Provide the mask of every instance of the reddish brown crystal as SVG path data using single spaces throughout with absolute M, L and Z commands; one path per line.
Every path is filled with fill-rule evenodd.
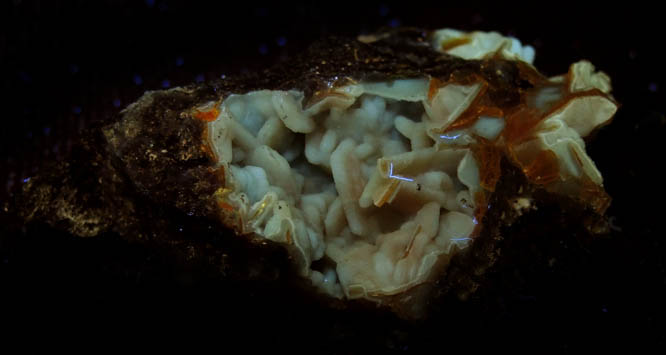
M 497 147 L 491 144 L 487 141 L 484 141 L 474 150 L 475 158 L 479 163 L 480 183 L 483 188 L 489 191 L 495 191 L 495 187 L 501 175 L 501 166 L 500 166 L 502 155 L 502 151 Z
M 555 181 L 559 178 L 559 162 L 557 157 L 552 150 L 542 150 L 532 162 L 527 165 L 522 167 L 522 169 L 528 179 L 535 184 L 545 185 Z

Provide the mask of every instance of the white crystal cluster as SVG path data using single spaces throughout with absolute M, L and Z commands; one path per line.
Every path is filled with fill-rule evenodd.
M 373 299 L 399 293 L 427 280 L 432 274 L 434 265 L 468 243 L 478 223 L 475 217 L 475 196 L 481 190 L 479 165 L 472 148 L 481 138 L 501 148 L 505 143 L 502 136 L 507 117 L 480 116 L 471 126 L 450 132 L 445 129 L 470 108 L 482 91 L 482 83 L 467 85 L 452 83 L 439 87 L 432 97 L 428 97 L 432 78 L 423 78 L 352 84 L 332 89 L 315 102 L 305 106 L 303 93 L 296 91 L 257 91 L 228 97 L 218 105 L 219 116 L 208 124 L 208 141 L 226 178 L 226 187 L 217 192 L 224 218 L 241 234 L 253 234 L 286 246 L 299 263 L 301 272 L 326 293 L 338 297 Z M 585 61 L 572 65 L 568 88 L 563 77 L 551 78 L 552 83 L 532 93 L 530 104 L 548 115 L 516 150 L 521 160 L 546 149 L 554 152 L 562 166 L 562 177 L 587 175 L 596 183 L 601 184 L 601 175 L 585 152 L 582 137 L 611 118 L 616 108 L 613 102 L 601 95 L 582 95 L 552 109 L 567 94 L 596 88 L 604 94 L 610 91 L 609 79 Z M 535 52 L 516 40 L 490 33 L 444 30 L 434 33 L 433 44 L 437 49 L 469 59 L 486 58 L 492 54 L 531 63 Z

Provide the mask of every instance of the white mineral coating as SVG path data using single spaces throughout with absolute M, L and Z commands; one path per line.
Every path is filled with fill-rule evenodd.
M 457 170 L 457 174 L 459 181 L 463 183 L 470 191 L 472 195 L 479 190 L 480 186 L 479 168 L 476 159 L 471 151 L 467 151 L 465 155 L 458 166 Z
M 285 245 L 300 267 L 300 272 L 322 291 L 334 297 L 374 299 L 403 292 L 431 277 L 434 265 L 444 255 L 450 255 L 468 244 L 476 227 L 474 196 L 481 191 L 479 163 L 472 149 L 481 139 L 503 149 L 507 117 L 480 116 L 469 126 L 450 132 L 447 127 L 473 106 L 485 83 L 466 85 L 448 83 L 429 96 L 431 77 L 379 82 L 363 82 L 332 88 L 306 107 L 303 93 L 296 91 L 258 91 L 229 96 L 218 105 L 219 116 L 208 124 L 208 143 L 225 174 L 226 186 L 215 194 L 219 201 L 233 208 L 231 223 L 238 233 L 251 233 Z M 567 77 L 556 77 L 526 94 L 525 105 L 544 116 L 524 140 L 511 148 L 520 161 L 529 161 L 544 151 L 552 151 L 558 160 L 562 180 L 585 177 L 597 184 L 602 184 L 601 175 L 585 152 L 584 137 L 611 118 L 617 108 L 611 98 L 603 95 L 611 90 L 608 78 L 586 62 L 573 64 Z M 442 30 L 434 34 L 436 49 L 449 48 L 448 53 L 466 58 L 486 58 L 500 53 L 505 58 L 532 62 L 534 51 L 516 40 L 491 33 Z M 313 270 L 312 262 L 323 259 L 322 263 Z
M 595 88 L 606 94 L 610 93 L 611 87 L 610 79 L 608 75 L 602 72 L 596 72 L 594 66 L 588 61 L 583 60 L 571 65 L 569 72 L 570 77 L 569 90 L 571 92 L 576 92 L 587 91 L 593 88 Z
M 232 173 L 239 185 L 238 188 L 242 191 L 246 191 L 250 201 L 253 204 L 259 201 L 268 193 L 270 185 L 267 175 L 263 168 L 256 166 L 249 165 L 242 167 L 232 165 L 231 167 Z
M 295 250 L 304 275 L 308 275 L 317 287 L 334 296 L 360 297 L 395 294 L 425 280 L 439 255 L 449 251 L 435 242 L 440 211 L 456 211 L 471 216 L 472 210 L 461 204 L 458 197 L 470 182 L 478 187 L 478 173 L 473 171 L 476 165 L 465 163 L 462 171 L 463 181 L 459 180 L 459 166 L 465 156 L 470 161 L 469 149 L 440 149 L 426 133 L 426 120 L 430 120 L 424 109 L 429 79 L 410 80 L 363 84 L 337 89 L 345 95 L 330 95 L 309 108 L 302 108 L 302 94 L 291 91 L 263 91 L 231 96 L 221 103 L 219 118 L 209 124 L 210 138 L 220 164 L 228 167 L 230 190 L 226 196 L 226 202 L 234 202 L 244 224 L 243 233 L 252 232 Z M 311 262 L 326 256 L 335 262 L 336 267 L 326 274 L 310 268 Z M 298 153 L 283 141 L 303 142 Z M 452 104 L 456 115 L 463 110 L 455 100 L 441 100 Z M 392 249 L 402 246 L 404 256 Z M 369 261 L 377 264 L 369 269 L 364 268 Z M 417 113 L 409 117 L 400 112 Z M 470 95 L 465 87 L 462 96 Z M 299 135 L 304 136 L 302 140 L 294 139 Z M 393 250 L 389 256 L 383 251 Z
M 429 86 L 429 81 L 425 79 L 406 79 L 404 80 L 397 80 L 386 82 L 378 82 L 366 83 L 362 85 L 363 89 L 365 93 L 379 96 L 390 99 L 413 102 L 425 101 Z
M 535 56 L 534 48 L 530 46 L 523 46 L 521 42 L 517 39 L 512 37 L 505 37 L 496 32 L 484 32 L 480 31 L 470 32 L 465 32 L 453 29 L 443 29 L 434 32 L 432 36 L 432 45 L 435 50 L 443 52 L 466 59 L 480 59 L 489 58 L 499 54 L 506 59 L 515 60 L 520 60 L 532 64 Z
M 609 121 L 616 112 L 618 107 L 612 101 L 605 97 L 601 96 L 581 96 L 573 99 L 556 112 L 551 115 L 550 118 L 561 120 L 576 131 L 581 137 L 585 137 L 593 130 Z
M 428 120 L 426 122 L 431 135 L 434 135 L 432 139 L 437 139 L 437 133 L 431 133 L 433 131 L 440 131 L 445 129 L 459 117 L 464 112 L 468 109 L 483 87 L 479 82 L 475 84 L 467 85 L 449 84 L 439 89 L 434 96 L 431 102 L 426 101 L 424 105 Z
M 315 124 L 312 118 L 307 116 L 302 110 L 302 103 L 303 95 L 298 92 L 289 92 L 278 91 L 273 92 L 272 99 L 273 107 L 279 119 L 283 121 L 285 126 L 290 130 L 297 133 L 309 133 L 313 131 L 315 127 Z
M 331 156 L 331 168 L 336 188 L 339 194 L 342 207 L 346 217 L 347 222 L 352 233 L 363 236 L 378 231 L 377 221 L 370 218 L 370 211 L 361 207 L 358 202 L 366 182 L 363 176 L 360 167 L 361 162 L 354 156 L 353 151 L 355 147 L 355 142 L 351 139 L 346 139 L 336 149 Z
M 426 278 L 437 256 L 444 251 L 439 248 L 426 248 L 435 245 L 434 239 L 439 229 L 439 222 L 440 206 L 435 203 L 428 203 L 421 208 L 411 220 L 404 223 L 398 230 L 380 235 L 375 244 L 360 242 L 348 247 L 348 252 L 342 254 L 343 258 L 337 260 L 337 271 L 346 296 L 350 298 L 354 298 L 378 295 L 389 295 L 401 292 Z
M 617 105 L 605 96 L 591 95 L 574 97 L 558 109 L 550 113 L 535 129 L 534 138 L 518 146 L 514 149 L 523 161 L 531 161 L 540 151 L 549 150 L 554 152 L 558 159 L 560 167 L 560 176 L 562 180 L 566 180 L 570 177 L 579 178 L 584 175 L 596 184 L 601 185 L 603 181 L 602 176 L 591 159 L 585 152 L 585 144 L 582 138 L 586 136 L 595 129 L 609 121 L 617 110 Z
M 505 119 L 496 117 L 481 116 L 475 123 L 472 128 L 472 132 L 484 138 L 492 141 L 496 139 L 500 134 L 504 128 L 505 124 Z
M 466 214 L 454 211 L 450 211 L 441 215 L 439 223 L 440 223 L 440 229 L 435 241 L 437 244 L 447 250 L 455 245 L 462 246 L 470 239 L 469 237 L 476 226 L 473 218 Z
M 534 93 L 532 95 L 528 95 L 527 100 L 527 105 L 532 108 L 535 108 L 544 113 L 549 110 L 562 99 L 565 93 L 564 92 L 562 82 L 551 86 L 547 86 L 540 88 Z M 550 80 L 552 83 L 553 81 L 551 78 Z

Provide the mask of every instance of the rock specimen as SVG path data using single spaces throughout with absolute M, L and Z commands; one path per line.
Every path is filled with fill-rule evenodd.
M 305 55 L 261 73 L 196 86 L 149 92 L 122 111 L 118 120 L 101 128 L 99 142 L 106 179 L 111 175 L 123 183 L 155 204 L 172 206 L 192 216 L 204 217 L 234 231 L 225 238 L 244 238 L 256 244 L 269 243 L 285 247 L 304 282 L 312 284 L 322 293 L 341 300 L 358 298 L 387 305 L 404 314 L 417 313 L 425 299 L 419 296 L 446 273 L 452 257 L 474 244 L 493 245 L 512 222 L 542 198 L 556 200 L 565 209 L 582 211 L 580 223 L 592 231 L 611 200 L 603 190 L 602 176 L 585 151 L 585 137 L 611 119 L 618 107 L 610 94 L 610 79 L 585 61 L 573 64 L 566 75 L 547 78 L 532 66 L 534 49 L 495 33 L 401 29 L 355 39 L 328 38 L 312 46 Z M 131 226 L 148 222 L 111 217 L 120 210 L 136 208 L 125 197 L 116 199 L 100 179 L 99 187 L 110 202 L 96 211 L 85 206 L 89 201 L 78 192 L 56 193 L 34 179 L 26 186 L 25 218 L 40 217 L 85 237 L 111 229 L 130 239 L 136 238 Z M 483 256 L 488 266 L 494 258 L 491 247 Z

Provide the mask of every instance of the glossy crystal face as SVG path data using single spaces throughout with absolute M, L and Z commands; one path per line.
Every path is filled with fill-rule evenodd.
M 486 81 L 479 78 L 461 81 L 429 77 L 409 78 L 379 82 L 357 82 L 333 87 L 306 102 L 303 92 L 262 90 L 226 97 L 223 101 L 198 108 L 193 116 L 207 121 L 208 143 L 226 182 L 215 194 L 222 220 L 240 234 L 251 234 L 285 245 L 298 264 L 302 275 L 323 291 L 333 297 L 377 299 L 401 293 L 436 276 L 456 251 L 466 247 L 480 232 L 487 202 L 501 176 L 500 159 L 508 160 L 524 172 L 529 181 L 556 193 L 583 198 L 594 208 L 604 210 L 606 202 L 601 175 L 585 151 L 584 137 L 611 118 L 617 106 L 609 95 L 609 79 L 585 61 L 572 65 L 567 76 L 544 78 L 529 63 L 521 62 L 521 72 L 532 85 L 527 89 L 516 89 L 520 103 L 509 107 L 497 103 Z M 472 59 L 483 59 L 492 64 L 493 56 L 519 61 L 531 61 L 535 53 L 515 40 L 491 34 L 438 31 L 433 38 L 434 49 Z

